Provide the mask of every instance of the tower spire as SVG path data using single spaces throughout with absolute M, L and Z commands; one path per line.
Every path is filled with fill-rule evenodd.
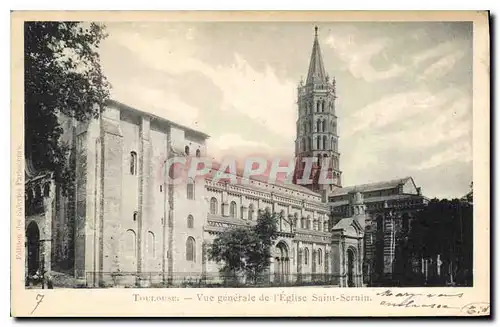
M 324 67 L 320 48 L 318 38 L 318 26 L 315 26 L 315 34 L 312 52 L 310 62 L 308 74 L 306 84 L 316 84 L 325 82 L 326 75 Z

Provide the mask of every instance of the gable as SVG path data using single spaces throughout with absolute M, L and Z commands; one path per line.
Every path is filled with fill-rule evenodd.
M 351 225 L 345 229 L 345 233 L 348 235 L 352 236 L 356 236 L 358 233 L 356 229 L 355 229 L 353 225 Z
M 343 218 L 345 219 L 341 219 L 334 227 L 333 230 L 343 230 L 347 235 L 352 236 L 358 236 L 363 233 L 363 229 L 359 222 L 355 219 L 351 218 Z
M 417 188 L 413 180 L 413 178 L 408 178 L 404 183 L 402 193 L 405 194 L 418 194 Z

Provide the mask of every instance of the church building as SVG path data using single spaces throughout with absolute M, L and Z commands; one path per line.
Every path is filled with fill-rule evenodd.
M 42 269 L 55 275 L 68 276 L 80 285 L 88 287 L 116 287 L 130 285 L 150 286 L 155 284 L 214 283 L 220 280 L 219 265 L 207 258 L 207 248 L 216 236 L 228 228 L 255 224 L 259 213 L 266 211 L 277 214 L 279 235 L 273 247 L 267 282 L 285 285 L 304 285 L 314 283 L 344 287 L 363 287 L 392 277 L 396 233 L 408 227 L 413 213 L 427 202 L 411 177 L 385 182 L 343 188 L 338 145 L 335 78 L 330 78 L 325 71 L 316 27 L 307 79 L 298 86 L 298 113 L 295 158 L 319 158 L 312 171 L 313 183 L 306 185 L 271 183 L 261 178 L 250 178 L 244 183 L 225 183 L 209 177 L 176 184 L 167 179 L 166 161 L 175 157 L 206 157 L 211 153 L 206 144 L 208 135 L 177 123 L 169 117 L 160 117 L 111 99 L 98 119 L 84 123 L 65 117 L 60 119 L 64 131 L 63 140 L 71 144 L 75 173 L 74 194 L 65 194 L 49 172 L 38 171 L 31 166 L 29 153 L 26 154 L 26 277 Z M 322 165 L 326 165 L 334 183 L 327 185 L 318 184 L 316 177 Z

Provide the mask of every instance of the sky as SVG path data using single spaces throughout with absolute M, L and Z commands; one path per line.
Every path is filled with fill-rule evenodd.
M 209 155 L 219 161 L 227 155 L 243 159 L 258 153 L 269 158 L 289 158 L 294 155 L 297 112 L 297 85 L 307 74 L 314 36 L 314 26 L 318 25 L 319 40 L 326 72 L 336 79 L 340 167 L 344 186 L 361 184 L 411 176 L 427 197 L 449 198 L 460 197 L 468 192 L 472 178 L 472 24 L 465 22 L 450 23 L 424 22 L 319 23 L 309 22 L 218 22 L 193 23 L 112 22 L 106 23 L 108 35 L 99 48 L 103 70 L 112 86 L 111 94 L 113 99 L 209 134 L 207 143 Z

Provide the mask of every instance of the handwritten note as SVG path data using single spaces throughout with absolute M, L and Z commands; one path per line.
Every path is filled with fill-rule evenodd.
M 32 314 L 33 314 L 43 300 L 44 299 L 44 295 L 42 294 L 37 294 L 36 299 L 36 304 L 31 313 Z
M 489 314 L 489 303 L 487 302 L 470 303 L 465 305 L 461 305 L 460 302 L 464 295 L 462 292 L 457 292 L 453 291 L 447 292 L 420 292 L 399 292 L 391 290 L 386 290 L 376 294 L 382 298 L 379 304 L 382 306 L 390 307 L 409 308 L 422 308 L 437 309 L 451 311 L 455 310 L 470 315 L 485 315 Z
M 466 305 L 461 308 L 461 311 L 469 315 L 489 315 L 490 311 L 490 303 L 488 302 L 477 302 L 473 303 L 470 303 Z
M 451 298 L 461 298 L 464 293 L 424 293 L 402 292 L 394 292 L 390 290 L 388 290 L 376 294 L 387 299 L 380 301 L 380 305 L 385 306 L 395 307 L 416 308 L 420 307 L 425 308 L 452 309 L 460 309 L 460 307 L 451 306 L 446 303 Z

